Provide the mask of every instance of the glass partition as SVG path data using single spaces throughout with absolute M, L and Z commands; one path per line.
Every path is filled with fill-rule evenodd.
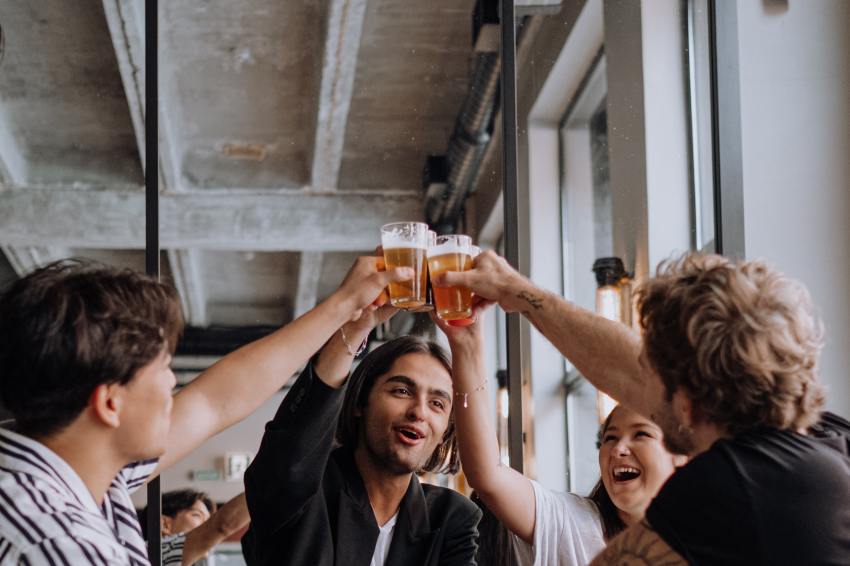
M 224 1 L 160 3 L 160 231 L 164 270 L 179 291 L 187 328 L 173 361 L 179 387 L 186 387 L 202 371 L 240 345 L 265 335 L 299 316 L 332 294 L 357 256 L 370 253 L 380 244 L 380 225 L 400 220 L 423 221 L 450 231 L 462 223 L 462 198 L 450 195 L 471 188 L 460 177 L 478 172 L 458 169 L 478 164 L 484 149 L 451 141 L 464 108 L 477 115 L 485 138 L 489 138 L 491 109 L 473 105 L 470 92 L 478 69 L 472 29 L 474 1 L 443 0 L 421 3 L 394 1 L 258 2 L 247 5 Z M 243 490 L 242 471 L 257 451 L 264 427 L 287 392 L 286 385 L 248 418 L 214 437 L 162 474 L 162 493 L 187 488 L 205 492 L 222 504 Z M 407 332 L 433 332 L 428 316 L 401 312 L 373 334 L 370 347 Z M 230 564 L 238 560 L 234 541 L 219 548 Z M 427 481 L 459 486 L 452 477 L 426 477 Z M 457 207 L 441 206 L 451 198 L 460 199 Z M 426 215 L 427 202 L 439 205 Z M 252 377 L 246 374 L 243 386 L 250 387 Z

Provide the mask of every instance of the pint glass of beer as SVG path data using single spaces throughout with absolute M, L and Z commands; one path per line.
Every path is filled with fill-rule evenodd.
M 439 275 L 447 271 L 466 271 L 472 268 L 473 263 L 471 246 L 471 239 L 464 235 L 437 236 L 435 244 L 428 249 L 428 262 L 433 290 L 435 307 L 438 317 L 447 321 L 466 319 L 472 317 L 472 291 L 463 287 L 438 287 L 433 281 Z
M 398 222 L 384 225 L 381 229 L 382 244 L 386 268 L 391 269 L 398 267 L 410 267 L 414 269 L 415 275 L 413 279 L 389 284 L 390 303 L 397 308 L 412 309 L 420 307 L 426 303 L 426 283 L 427 269 L 426 260 L 428 244 L 428 227 L 425 223 L 411 222 Z
M 434 309 L 433 291 L 430 279 L 426 277 L 426 300 L 424 304 L 420 306 L 407 309 L 409 312 L 418 313 L 433 311 Z M 432 230 L 428 230 L 428 248 L 429 248 L 435 245 L 437 234 Z

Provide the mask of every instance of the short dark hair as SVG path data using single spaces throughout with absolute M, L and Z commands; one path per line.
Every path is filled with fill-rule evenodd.
M 429 355 L 441 363 L 446 370 L 451 374 L 451 363 L 448 355 L 439 344 L 414 336 L 402 336 L 384 344 L 364 357 L 349 379 L 337 428 L 337 441 L 344 446 L 353 447 L 357 446 L 359 431 L 359 419 L 356 415 L 357 410 L 366 407 L 369 395 L 375 383 L 377 377 L 388 372 L 396 360 L 406 355 L 419 353 Z M 459 462 L 452 405 L 452 415 L 442 440 L 426 463 L 419 472 L 432 472 L 454 474 L 459 470 Z
M 216 512 L 216 505 L 206 493 L 190 489 L 180 489 L 166 492 L 162 494 L 161 505 L 161 515 L 174 518 L 178 513 L 189 509 L 198 501 L 202 501 L 211 515 Z
M 104 383 L 128 383 L 140 368 L 152 361 L 166 346 L 173 352 L 183 325 L 177 294 L 172 286 L 131 270 L 114 268 L 79 260 L 62 260 L 43 267 L 14 282 L 0 298 L 0 401 L 15 418 L 17 429 L 25 435 L 39 436 L 52 434 L 70 424 L 82 412 L 95 388 Z

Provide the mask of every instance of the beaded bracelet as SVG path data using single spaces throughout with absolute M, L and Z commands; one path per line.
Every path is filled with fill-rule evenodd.
M 468 398 L 469 394 L 485 390 L 487 383 L 485 379 L 480 385 L 471 391 L 467 392 L 455 392 L 454 395 L 459 397 L 462 396 L 463 398 L 463 407 L 466 408 L 468 407 Z
M 363 352 L 367 346 L 368 340 L 368 334 L 364 339 L 356 351 L 354 351 L 345 334 L 343 327 L 340 327 L 339 331 L 343 342 L 345 346 L 348 353 L 355 358 Z

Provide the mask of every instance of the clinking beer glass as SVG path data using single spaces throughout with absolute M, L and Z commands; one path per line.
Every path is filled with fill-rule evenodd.
M 443 320 L 449 321 L 468 319 L 472 316 L 472 291 L 460 286 L 440 287 L 434 283 L 434 278 L 447 271 L 466 271 L 472 268 L 473 260 L 472 246 L 470 237 L 465 235 L 446 235 L 437 237 L 435 242 L 428 250 L 428 264 L 433 290 L 434 300 L 437 316 Z
M 415 273 L 414 278 L 409 280 L 389 284 L 390 303 L 397 308 L 410 309 L 415 309 L 426 303 L 426 279 L 427 271 L 426 260 L 428 245 L 428 234 L 429 230 L 427 224 L 416 222 L 400 222 L 383 225 L 381 229 L 381 238 L 385 262 L 387 270 L 399 267 L 412 267 Z

